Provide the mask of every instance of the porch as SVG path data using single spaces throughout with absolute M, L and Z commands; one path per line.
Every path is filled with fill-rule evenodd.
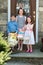
M 43 52 L 40 51 L 41 47 L 41 43 L 39 43 L 34 46 L 33 47 L 33 52 L 31 53 L 26 53 L 25 50 L 21 51 L 19 51 L 15 50 L 10 56 L 13 58 L 43 58 Z
M 12 57 L 10 61 L 8 61 L 6 65 L 43 65 L 43 52 L 39 52 L 41 51 L 38 49 L 34 49 L 33 53 L 28 53 L 24 52 L 16 53 L 9 55 Z
M 19 57 L 26 58 L 43 58 L 43 52 L 40 52 L 40 49 L 34 49 L 32 53 L 20 52 L 17 53 L 17 52 L 13 54 L 9 55 L 12 57 L 21 58 Z
M 18 51 L 16 51 L 10 55 L 11 59 L 12 60 L 8 61 L 6 65 L 43 65 L 43 52 L 40 51 L 41 46 L 40 42 L 38 45 L 37 43 L 34 47 L 33 45 L 33 52 L 31 53 L 27 53 L 23 50 L 22 52 Z

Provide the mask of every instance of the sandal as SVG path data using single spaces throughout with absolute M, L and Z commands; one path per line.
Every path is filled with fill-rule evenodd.
M 26 53 L 27 51 L 27 53 L 31 51 L 27 50 Z
M 30 50 L 30 53 L 32 53 L 32 50 Z

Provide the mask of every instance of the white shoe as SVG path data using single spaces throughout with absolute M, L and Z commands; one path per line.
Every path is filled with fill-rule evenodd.
M 16 49 L 19 50 L 20 50 L 20 48 Z
M 22 48 L 20 48 L 20 51 L 22 51 Z

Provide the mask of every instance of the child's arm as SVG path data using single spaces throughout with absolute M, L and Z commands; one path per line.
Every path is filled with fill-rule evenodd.
M 26 30 L 26 25 L 21 29 L 24 31 Z
M 31 24 L 31 29 L 33 29 L 34 25 L 35 24 Z
M 32 32 L 34 25 L 34 24 L 31 24 L 30 29 Z
M 18 19 L 18 16 L 16 16 L 16 23 Z
M 18 25 L 16 21 L 16 33 L 18 33 Z

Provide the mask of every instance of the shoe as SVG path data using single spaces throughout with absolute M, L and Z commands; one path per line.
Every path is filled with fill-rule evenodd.
M 20 48 L 20 51 L 22 51 L 22 48 Z
M 20 50 L 20 48 L 16 49 L 19 50 Z
M 26 52 L 29 53 L 31 51 L 27 50 Z
M 32 50 L 30 50 L 30 53 L 32 53 Z

